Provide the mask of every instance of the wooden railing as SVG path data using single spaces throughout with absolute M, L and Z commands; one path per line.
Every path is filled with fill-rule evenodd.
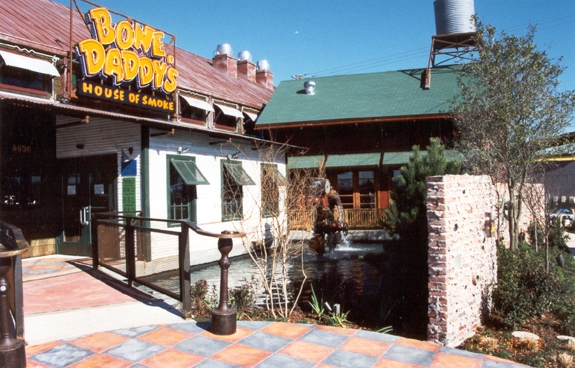
M 289 226 L 291 230 L 301 230 L 310 231 L 313 229 L 314 215 L 315 210 L 309 209 L 311 210 L 293 211 L 288 214 L 289 218 Z
M 379 229 L 383 227 L 383 223 L 384 209 L 344 209 L 344 217 L 350 230 L 357 229 Z
M 344 218 L 348 225 L 348 230 L 361 229 L 380 229 L 383 227 L 384 209 L 344 209 Z M 300 230 L 311 231 L 313 228 L 314 214 L 314 210 L 300 211 L 292 211 L 289 215 L 290 230 Z

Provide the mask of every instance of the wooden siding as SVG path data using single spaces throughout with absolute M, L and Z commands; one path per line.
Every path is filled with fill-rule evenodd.
M 261 219 L 259 208 L 261 197 L 261 161 L 258 156 L 258 152 L 251 149 L 251 145 L 245 145 L 237 146 L 229 144 L 220 144 L 212 145 L 208 143 L 222 140 L 204 134 L 176 131 L 174 135 L 154 137 L 150 139 L 149 161 L 150 165 L 150 217 L 157 218 L 167 218 L 167 187 L 166 176 L 168 155 L 177 155 L 178 147 L 189 148 L 182 156 L 194 156 L 196 164 L 210 184 L 197 186 L 197 223 L 203 230 L 219 233 L 225 230 L 247 231 L 247 237 L 243 239 L 235 239 L 232 255 L 237 255 L 245 253 L 244 244 L 248 245 L 261 238 L 258 228 L 263 226 L 265 219 Z M 243 186 L 243 220 L 222 222 L 221 197 L 221 168 L 220 161 L 225 160 L 227 155 L 235 153 L 241 149 L 238 160 L 242 162 L 243 168 L 256 184 Z M 190 238 L 190 251 L 191 263 L 195 264 L 215 261 L 220 258 L 220 254 L 217 250 L 217 240 L 191 233 Z M 172 245 L 175 240 L 171 235 L 154 234 L 152 238 L 153 247 L 152 252 L 152 258 L 164 257 L 175 250 Z M 285 175 L 285 164 L 281 162 L 276 162 L 281 173 Z
M 119 211 L 122 211 L 122 182 L 121 177 L 122 161 L 121 163 L 122 148 L 133 147 L 133 152 L 130 158 L 136 160 L 137 166 L 136 185 L 136 198 L 141 198 L 140 161 L 141 146 L 140 125 L 132 123 L 100 118 L 91 118 L 89 123 L 65 128 L 56 129 L 57 153 L 57 159 L 108 154 L 113 153 L 117 155 L 117 186 L 118 200 L 117 207 Z M 70 119 L 69 117 L 57 116 L 57 123 Z M 136 200 L 136 210 L 141 210 L 141 201 Z M 83 144 L 85 148 L 79 149 L 75 146 L 79 144 Z

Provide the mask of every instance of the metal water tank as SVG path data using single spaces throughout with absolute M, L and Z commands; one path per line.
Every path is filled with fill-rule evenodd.
M 257 62 L 257 70 L 265 71 L 269 71 L 270 69 L 270 65 L 268 61 L 264 59 Z
M 475 14 L 474 7 L 474 0 L 435 0 L 434 5 L 436 32 L 437 35 L 474 32 L 476 31 L 475 23 L 472 21 L 471 17 Z
M 216 51 L 216 55 L 221 55 L 228 54 L 226 55 L 231 56 L 233 55 L 233 51 L 231 45 L 226 43 L 222 44 L 217 45 Z
M 246 50 L 241 52 L 238 55 L 238 60 L 241 61 L 247 60 L 251 62 L 252 60 L 252 56 L 250 52 Z

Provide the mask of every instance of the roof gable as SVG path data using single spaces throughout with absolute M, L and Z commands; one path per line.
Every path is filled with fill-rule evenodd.
M 307 95 L 303 86 L 304 80 L 284 81 L 280 83 L 258 120 L 256 126 L 269 126 L 310 122 L 323 122 L 428 115 L 443 113 L 449 110 L 449 102 L 458 92 L 456 73 L 456 67 L 433 68 L 431 74 L 432 84 L 429 90 L 422 89 L 422 80 L 424 69 L 406 70 L 376 73 L 343 75 L 330 77 L 312 78 L 316 84 L 314 95 Z

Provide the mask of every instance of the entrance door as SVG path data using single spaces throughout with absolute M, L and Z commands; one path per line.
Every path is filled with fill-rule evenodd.
M 116 210 L 117 197 L 115 184 L 118 173 L 117 166 L 117 158 L 116 154 L 103 155 L 59 160 L 58 163 L 61 174 L 63 225 L 63 231 L 59 238 L 57 252 L 63 254 L 91 256 L 91 215 L 95 212 L 107 212 Z

